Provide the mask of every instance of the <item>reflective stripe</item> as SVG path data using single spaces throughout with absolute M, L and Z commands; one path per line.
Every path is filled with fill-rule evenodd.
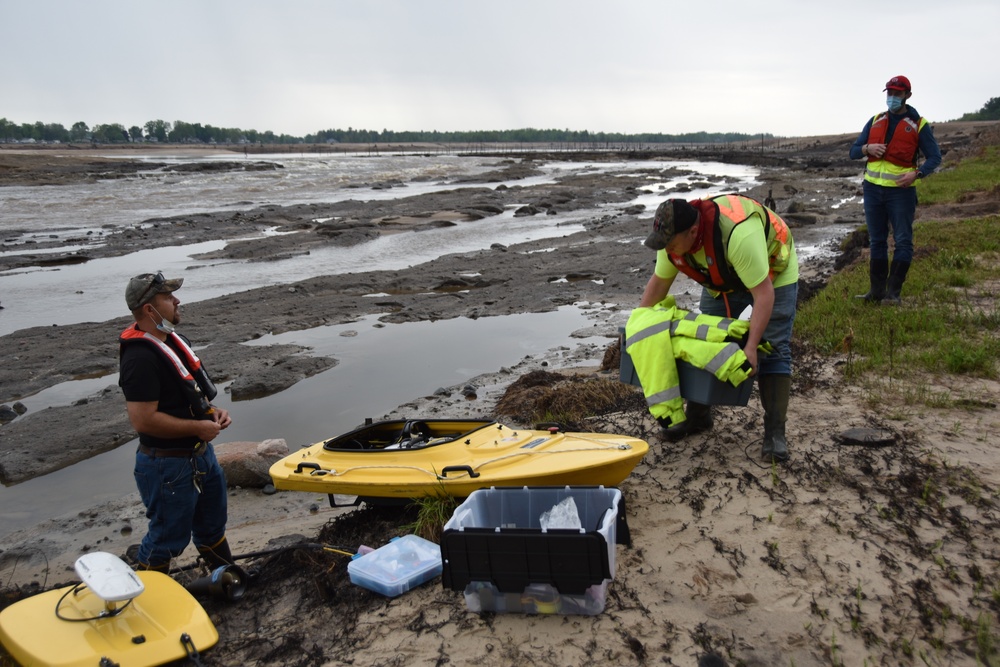
M 735 354 L 742 351 L 740 347 L 735 343 L 728 343 L 705 365 L 704 370 L 708 371 L 717 377 L 720 370 Z
M 906 173 L 909 173 L 915 170 L 909 170 L 903 173 L 897 174 L 887 171 L 876 171 L 866 166 L 866 175 L 875 179 L 897 181 Z
M 709 342 L 723 342 L 727 339 L 741 339 L 748 330 L 748 322 L 742 320 L 697 314 L 692 317 L 692 313 L 689 313 L 682 318 L 674 321 L 677 326 L 671 329 L 672 335 L 678 335 L 688 338 Z
M 647 405 L 651 407 L 661 403 L 664 403 L 681 398 L 680 389 L 679 385 L 677 385 L 651 395 L 646 398 Z
M 665 331 L 670 331 L 672 335 L 676 327 L 674 321 L 667 321 L 654 324 L 647 327 L 637 332 L 626 340 L 626 350 L 634 344 L 652 336 L 656 335 Z
M 753 211 L 752 206 L 748 212 L 748 205 L 755 202 L 745 199 L 733 194 L 729 194 L 712 198 L 712 201 L 718 205 L 721 212 L 735 222 L 739 222 L 747 218 Z M 742 215 L 739 218 L 736 211 L 738 207 Z M 719 201 L 725 199 L 725 204 Z

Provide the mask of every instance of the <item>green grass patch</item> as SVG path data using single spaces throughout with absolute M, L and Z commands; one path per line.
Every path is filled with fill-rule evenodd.
M 920 202 L 926 204 L 933 204 L 959 201 L 963 195 L 972 192 L 993 190 L 1000 181 L 1000 146 L 991 146 L 986 148 L 980 156 L 965 159 L 955 167 L 948 166 L 946 160 L 944 167 L 928 178 L 923 180 L 918 187 Z
M 846 355 L 845 376 L 858 380 L 870 375 L 911 382 L 909 392 L 919 394 L 919 378 L 929 375 L 945 374 L 994 379 L 1000 377 L 1000 313 L 997 306 L 1000 289 L 1000 215 L 967 220 L 917 223 L 914 228 L 914 243 L 918 251 L 903 289 L 903 306 L 872 305 L 853 297 L 868 291 L 868 266 L 863 262 L 834 276 L 824 290 L 800 309 L 796 319 L 795 336 L 825 353 Z M 927 401 L 940 404 L 940 396 L 930 391 L 924 392 Z
M 444 526 L 451 517 L 460 503 L 459 499 L 447 494 L 442 488 L 436 495 L 427 496 L 413 500 L 417 510 L 417 518 L 412 524 L 408 524 L 404 528 L 420 537 L 436 543 L 440 543 Z

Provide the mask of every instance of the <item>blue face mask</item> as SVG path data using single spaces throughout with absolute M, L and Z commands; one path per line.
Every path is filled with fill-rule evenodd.
M 903 104 L 903 100 L 901 97 L 891 96 L 887 96 L 887 106 L 890 112 L 897 112 L 901 108 Z

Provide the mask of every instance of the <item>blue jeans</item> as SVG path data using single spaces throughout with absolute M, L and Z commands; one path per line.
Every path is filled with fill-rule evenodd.
M 864 207 L 867 227 L 870 239 L 870 257 L 874 260 L 888 260 L 888 234 L 891 226 L 895 245 L 893 260 L 910 263 L 913 259 L 913 224 L 917 203 L 917 190 L 913 187 L 903 188 L 879 186 L 864 180 L 863 185 Z
M 224 473 L 218 463 L 212 445 L 208 443 L 204 455 L 193 457 L 152 457 L 137 451 L 134 472 L 137 486 L 149 520 L 147 533 L 141 542 L 137 558 L 139 562 L 154 567 L 169 564 L 171 559 L 180 555 L 193 538 L 195 546 L 214 546 L 225 534 L 227 515 L 227 489 Z M 201 474 L 201 493 L 196 489 L 194 483 L 194 468 Z
M 796 311 L 798 283 L 789 285 L 775 288 L 775 298 L 772 313 L 764 332 L 764 338 L 774 346 L 776 352 L 766 355 L 758 355 L 758 375 L 790 375 L 792 360 L 790 343 Z M 753 301 L 750 291 L 738 291 L 716 298 L 703 288 L 699 307 L 702 313 L 725 317 L 738 317 Z M 729 303 L 729 314 L 726 308 L 726 299 Z

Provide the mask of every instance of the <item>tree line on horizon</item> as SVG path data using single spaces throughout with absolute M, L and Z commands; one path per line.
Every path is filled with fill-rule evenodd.
M 352 128 L 323 130 L 301 137 L 264 131 L 224 128 L 181 121 L 150 120 L 142 126 L 134 125 L 128 128 L 119 123 L 99 124 L 92 127 L 81 121 L 75 123 L 68 129 L 58 123 L 16 123 L 0 117 L 0 142 L 87 143 L 115 144 L 144 142 L 241 145 L 252 144 L 325 144 L 463 143 L 468 144 L 515 143 L 630 144 L 668 143 L 732 143 L 771 139 L 774 135 L 767 133 L 750 134 L 734 132 L 699 132 L 679 134 L 649 133 L 636 134 L 529 128 L 486 131 L 378 131 Z M 1000 97 L 993 97 L 978 112 L 966 113 L 957 121 L 1000 120 Z
M 149 121 L 142 126 L 125 127 L 117 123 L 89 126 L 81 120 L 67 129 L 61 124 L 45 124 L 41 122 L 17 124 L 0 117 L 0 142 L 17 142 L 30 141 L 50 143 L 108 143 L 113 144 L 146 142 L 241 145 L 246 144 L 325 144 L 464 143 L 675 143 L 723 143 L 772 138 L 771 134 L 719 133 L 700 132 L 672 135 L 653 133 L 631 134 L 530 128 L 490 131 L 405 131 L 354 129 L 326 129 L 303 137 L 235 128 L 224 128 L 181 121 L 169 122 L 161 120 Z

